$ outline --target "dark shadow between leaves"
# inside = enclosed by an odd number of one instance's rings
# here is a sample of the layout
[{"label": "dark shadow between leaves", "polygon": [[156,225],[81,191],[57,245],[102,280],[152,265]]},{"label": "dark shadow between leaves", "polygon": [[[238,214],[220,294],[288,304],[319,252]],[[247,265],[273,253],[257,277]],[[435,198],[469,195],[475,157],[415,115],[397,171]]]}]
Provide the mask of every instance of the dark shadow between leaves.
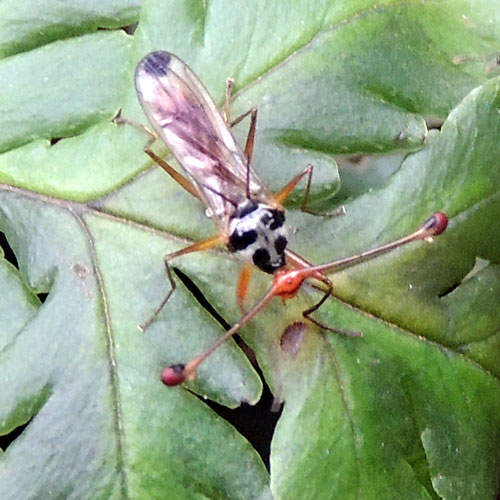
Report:
[{"label": "dark shadow between leaves", "polygon": [[428,130],[436,130],[440,131],[444,122],[442,119],[434,117],[425,117],[426,125]]},{"label": "dark shadow between leaves", "polygon": [[439,298],[443,298],[450,294],[451,293],[458,287],[460,286],[460,283],[456,284],[455,284],[448,288],[443,292],[440,295],[439,293]]},{"label": "dark shadow between leaves", "polygon": [[449,287],[449,288],[439,295],[439,298],[442,298],[446,296],[451,293],[467,281],[471,279],[485,269],[489,265],[489,261],[478,257],[477,257],[474,265],[469,271],[463,278],[460,283],[457,283]]},{"label": "dark shadow between leaves", "polygon": [[270,470],[270,453],[271,443],[275,428],[281,415],[282,405],[276,412],[275,407],[275,400],[268,386],[264,383],[263,392],[261,398],[257,404],[253,406],[246,403],[235,409],[230,409],[212,401],[206,400],[199,396],[200,401],[206,404],[221,417],[231,424],[239,433],[245,437],[259,454],[267,469]]},{"label": "dark shadow between leaves", "polygon": [[32,417],[25,423],[16,427],[6,435],[0,436],[0,449],[5,452],[8,448],[15,440],[21,436],[21,435],[30,424],[34,417]]},{"label": "dark shadow between leaves", "polygon": [[47,402],[53,390],[49,386],[45,386],[35,395],[29,399],[19,403],[16,407],[2,424],[3,430],[8,432],[0,436],[0,448],[5,452],[11,444],[21,437],[24,432],[28,429],[30,425]]},{"label": "dark shadow between leaves", "polygon": [[[17,258],[4,233],[0,232],[0,247],[3,251],[5,260],[12,264],[19,271],[19,266]],[[48,295],[48,293],[43,292],[36,295],[42,304],[44,303]]]},{"label": "dark shadow between leaves", "polygon": [[5,259],[9,262],[19,270],[19,267],[17,259],[14,252],[9,244],[7,239],[4,233],[0,232],[0,247],[3,249],[4,253]]}]

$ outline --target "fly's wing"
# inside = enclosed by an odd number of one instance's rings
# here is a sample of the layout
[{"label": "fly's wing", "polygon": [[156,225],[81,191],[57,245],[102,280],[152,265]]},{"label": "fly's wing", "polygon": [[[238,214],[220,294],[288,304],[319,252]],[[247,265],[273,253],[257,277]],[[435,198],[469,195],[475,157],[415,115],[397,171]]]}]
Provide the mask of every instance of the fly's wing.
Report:
[{"label": "fly's wing", "polygon": [[[147,55],[138,64],[135,75],[135,83],[138,96],[145,113],[158,136],[165,142],[174,156],[197,187],[201,197],[216,218],[224,218],[234,210],[234,205],[244,200],[246,196],[246,161],[209,93],[194,73],[182,60],[170,53],[158,50]],[[251,193],[258,198],[262,196],[263,189],[262,184],[253,172],[251,172]]]}]

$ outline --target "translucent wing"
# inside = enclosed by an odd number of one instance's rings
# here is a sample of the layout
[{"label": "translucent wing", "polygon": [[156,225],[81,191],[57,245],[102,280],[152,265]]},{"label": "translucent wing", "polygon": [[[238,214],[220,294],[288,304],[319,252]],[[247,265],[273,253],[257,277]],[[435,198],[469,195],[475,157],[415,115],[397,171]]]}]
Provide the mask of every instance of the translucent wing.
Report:
[{"label": "translucent wing", "polygon": [[[197,187],[201,198],[211,210],[213,217],[226,219],[234,210],[234,205],[244,201],[246,197],[246,182],[247,171],[246,160],[209,93],[194,73],[181,59],[170,53],[158,50],[147,55],[138,64],[135,75],[135,83],[140,102],[154,130],[163,141]],[[265,198],[265,192],[261,182],[253,172],[251,172],[250,190],[252,197],[258,199]]]}]

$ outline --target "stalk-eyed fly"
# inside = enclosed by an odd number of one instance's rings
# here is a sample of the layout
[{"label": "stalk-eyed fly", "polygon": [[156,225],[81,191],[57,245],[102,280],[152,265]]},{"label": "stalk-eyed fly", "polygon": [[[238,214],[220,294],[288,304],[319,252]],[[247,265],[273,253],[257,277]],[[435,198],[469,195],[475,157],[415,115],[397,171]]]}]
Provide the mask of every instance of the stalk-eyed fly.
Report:
[{"label": "stalk-eyed fly", "polygon": [[[176,287],[169,264],[172,259],[178,256],[223,245],[263,271],[273,276],[273,282],[266,294],[208,350],[186,364],[175,364],[164,369],[162,379],[166,385],[176,385],[195,376],[198,366],[229,337],[233,335],[254,318],[274,296],[288,299],[295,296],[306,279],[313,279],[323,284],[324,294],[320,301],[302,313],[304,317],[324,328],[345,334],[358,335],[360,333],[341,331],[325,326],[311,316],[329,297],[333,286],[327,274],[370,259],[417,240],[431,241],[432,237],[443,232],[447,224],[447,217],[441,212],[435,213],[416,231],[398,240],[351,257],[315,266],[287,248],[288,244],[283,203],[303,177],[307,177],[307,186],[301,208],[306,211],[311,182],[313,167],[309,165],[276,194],[269,192],[252,168],[251,163],[256,126],[257,110],[252,109],[231,122],[229,110],[232,81],[228,80],[225,108],[221,112],[202,83],[186,63],[171,53],[158,50],[145,56],[138,64],[135,75],[136,90],[141,104],[154,132],[146,130],[152,137],[145,147],[145,152],[185,189],[203,202],[217,229],[217,235],[165,256],[166,271],[172,288],[142,328],[147,328],[163,307]],[[184,171],[184,176],[150,149],[156,137],[163,141]],[[250,126],[244,150],[240,149],[229,129],[250,115]],[[251,265],[246,265],[241,275],[237,289],[238,302],[242,305],[247,292]]]}]

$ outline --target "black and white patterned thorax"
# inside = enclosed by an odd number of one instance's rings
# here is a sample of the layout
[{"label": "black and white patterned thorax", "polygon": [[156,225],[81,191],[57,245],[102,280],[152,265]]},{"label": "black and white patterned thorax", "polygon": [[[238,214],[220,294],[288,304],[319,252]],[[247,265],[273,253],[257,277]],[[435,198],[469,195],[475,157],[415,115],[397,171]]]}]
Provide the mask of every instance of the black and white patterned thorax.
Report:
[{"label": "black and white patterned thorax", "polygon": [[229,225],[229,249],[252,261],[255,265],[263,271],[271,274],[285,265],[285,249],[287,245],[286,231],[284,225],[285,219],[284,212],[264,204],[250,200],[247,200],[239,204],[231,218]]}]

